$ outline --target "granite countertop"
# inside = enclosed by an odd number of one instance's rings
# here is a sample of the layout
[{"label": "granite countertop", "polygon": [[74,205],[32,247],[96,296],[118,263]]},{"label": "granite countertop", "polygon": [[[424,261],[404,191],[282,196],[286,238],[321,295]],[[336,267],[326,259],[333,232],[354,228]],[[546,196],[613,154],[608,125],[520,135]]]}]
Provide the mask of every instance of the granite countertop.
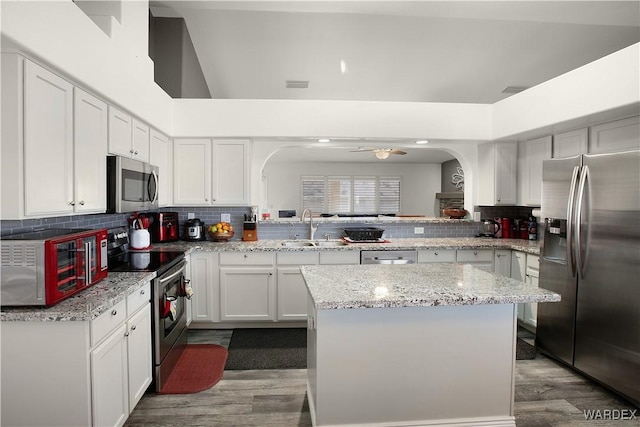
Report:
[{"label": "granite countertop", "polygon": [[468,264],[437,263],[433,264],[385,265],[348,265],[302,266],[301,270],[316,309],[349,309],[372,308],[415,307],[462,305],[504,304],[560,301],[560,295],[529,284],[478,269]]},{"label": "granite countertop", "polygon": [[94,319],[111,308],[134,292],[139,289],[147,282],[155,278],[155,273],[146,273],[109,273],[107,278],[77,294],[49,308],[39,307],[3,307],[0,313],[0,321],[89,321]]},{"label": "granite countertop", "polygon": [[215,252],[270,251],[300,252],[315,251],[392,250],[417,250],[440,249],[498,249],[515,250],[537,255],[540,251],[539,246],[541,241],[532,241],[520,239],[503,239],[466,237],[468,238],[402,238],[388,239],[388,243],[352,243],[342,246],[319,246],[287,247],[282,244],[293,240],[260,240],[253,242],[246,242],[239,240],[233,240],[226,242],[200,241],[196,242],[188,241],[180,241],[168,243],[154,244],[154,249],[182,250],[189,252],[194,250]]}]

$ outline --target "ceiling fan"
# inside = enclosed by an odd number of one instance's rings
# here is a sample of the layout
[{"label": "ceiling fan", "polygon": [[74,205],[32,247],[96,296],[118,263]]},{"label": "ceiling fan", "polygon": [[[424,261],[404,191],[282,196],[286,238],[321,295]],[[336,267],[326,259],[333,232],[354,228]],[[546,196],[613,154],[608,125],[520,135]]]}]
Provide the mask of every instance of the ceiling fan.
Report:
[{"label": "ceiling fan", "polygon": [[358,149],[351,152],[373,152],[377,158],[382,160],[388,158],[390,154],[399,155],[403,155],[407,154],[406,152],[398,149],[384,148],[376,148],[362,147],[358,147]]}]

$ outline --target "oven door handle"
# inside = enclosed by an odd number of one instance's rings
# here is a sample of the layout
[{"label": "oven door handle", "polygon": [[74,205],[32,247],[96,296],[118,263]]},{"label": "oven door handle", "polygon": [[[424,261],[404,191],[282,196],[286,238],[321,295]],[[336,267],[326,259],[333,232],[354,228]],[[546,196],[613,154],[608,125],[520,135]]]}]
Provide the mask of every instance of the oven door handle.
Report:
[{"label": "oven door handle", "polygon": [[183,274],[184,270],[184,268],[181,268],[181,269],[166,277],[162,277],[159,281],[160,285],[162,285],[172,280],[176,277]]}]

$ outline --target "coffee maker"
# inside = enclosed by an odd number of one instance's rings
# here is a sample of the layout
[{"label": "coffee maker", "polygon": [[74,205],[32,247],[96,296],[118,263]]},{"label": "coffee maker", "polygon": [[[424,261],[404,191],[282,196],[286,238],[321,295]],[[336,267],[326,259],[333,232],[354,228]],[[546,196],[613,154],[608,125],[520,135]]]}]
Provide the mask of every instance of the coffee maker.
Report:
[{"label": "coffee maker", "polygon": [[257,214],[258,210],[257,207],[252,207],[250,215],[245,214],[244,218],[245,220],[243,226],[243,234],[242,241],[258,241],[257,232]]},{"label": "coffee maker", "polygon": [[153,218],[150,227],[151,240],[155,243],[177,241],[179,238],[179,229],[178,212],[155,212],[147,214]]}]

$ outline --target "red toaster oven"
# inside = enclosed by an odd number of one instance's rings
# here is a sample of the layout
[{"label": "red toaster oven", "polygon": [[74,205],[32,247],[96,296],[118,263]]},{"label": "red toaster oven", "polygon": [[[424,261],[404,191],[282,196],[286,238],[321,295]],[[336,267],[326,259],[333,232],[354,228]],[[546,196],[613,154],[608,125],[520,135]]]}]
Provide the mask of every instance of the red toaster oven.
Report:
[{"label": "red toaster oven", "polygon": [[107,276],[107,230],[48,229],[41,231],[5,236],[0,239],[2,275],[1,280],[1,306],[51,306],[98,282]]}]

